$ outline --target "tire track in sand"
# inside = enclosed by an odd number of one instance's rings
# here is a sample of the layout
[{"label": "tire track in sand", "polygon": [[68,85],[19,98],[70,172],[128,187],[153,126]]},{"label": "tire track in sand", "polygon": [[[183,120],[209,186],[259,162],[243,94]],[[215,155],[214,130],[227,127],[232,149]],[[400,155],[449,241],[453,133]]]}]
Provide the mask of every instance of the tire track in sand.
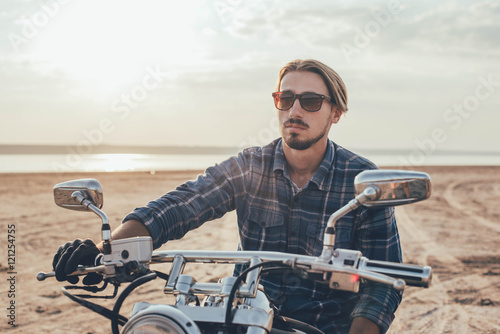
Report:
[{"label": "tire track in sand", "polygon": [[484,179],[470,180],[466,182],[460,181],[455,181],[446,186],[443,196],[448,205],[456,210],[468,218],[480,225],[498,233],[500,233],[500,224],[491,221],[479,215],[471,213],[470,207],[479,205],[482,209],[485,207],[483,203],[475,201],[473,205],[463,205],[455,194],[460,186],[463,187],[471,187],[471,199],[475,197],[472,194],[481,194],[482,190],[479,189],[485,186],[491,186],[491,192],[488,196],[498,198],[500,195],[500,185],[490,185],[490,181],[485,180]]},{"label": "tire track in sand", "polygon": [[448,290],[441,278],[434,265],[442,266],[444,264],[446,268],[450,268],[454,271],[463,271],[464,263],[452,255],[450,251],[431,238],[423,229],[419,228],[409,216],[404,207],[397,207],[396,214],[401,237],[408,246],[412,261],[421,265],[433,265],[433,276],[431,288],[426,289],[414,288],[410,291],[406,291],[402,307],[398,312],[398,316],[391,329],[390,333],[397,333],[401,332],[410,333],[443,333],[447,332],[460,333],[466,333],[469,320],[469,314],[462,306],[454,303],[447,292]]}]

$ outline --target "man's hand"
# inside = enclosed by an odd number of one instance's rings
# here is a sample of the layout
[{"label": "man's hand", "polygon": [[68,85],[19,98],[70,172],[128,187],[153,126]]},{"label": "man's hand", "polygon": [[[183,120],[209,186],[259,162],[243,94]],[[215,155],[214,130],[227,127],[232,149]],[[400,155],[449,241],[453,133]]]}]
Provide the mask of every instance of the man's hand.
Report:
[{"label": "man's hand", "polygon": [[[78,276],[67,276],[77,269],[78,265],[88,265],[93,266],[96,257],[102,250],[102,242],[96,246],[91,239],[82,240],[78,238],[72,242],[69,242],[59,248],[53,259],[53,267],[58,281],[67,281],[75,285],[79,280]],[[141,222],[134,220],[129,220],[120,225],[112,234],[112,239],[121,239],[139,236],[150,236],[149,232],[145,226]],[[88,285],[99,284],[102,280],[102,275],[95,273],[90,273],[82,280],[83,284]]]},{"label": "man's hand", "polygon": [[[55,272],[56,279],[59,281],[67,281],[75,285],[79,280],[78,276],[66,276],[75,271],[79,265],[95,265],[94,261],[96,257],[100,252],[92,240],[88,239],[85,240],[77,239],[72,242],[69,242],[59,248],[53,259],[53,268]],[[83,284],[88,285],[99,284],[102,280],[102,275],[95,273],[90,273],[82,280]]]},{"label": "man's hand", "polygon": [[357,317],[353,319],[349,333],[350,334],[379,334],[380,330],[378,326],[373,322],[372,321],[362,317]]}]

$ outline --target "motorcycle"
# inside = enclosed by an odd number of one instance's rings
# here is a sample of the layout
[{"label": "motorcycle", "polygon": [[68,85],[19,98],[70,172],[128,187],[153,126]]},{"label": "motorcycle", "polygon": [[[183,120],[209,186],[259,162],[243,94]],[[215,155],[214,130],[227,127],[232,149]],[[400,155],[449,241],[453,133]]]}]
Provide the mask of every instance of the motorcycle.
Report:
[{"label": "motorcycle", "polygon": [[[398,290],[403,290],[406,285],[428,288],[431,282],[433,270],[428,266],[369,260],[358,251],[335,248],[335,223],[343,216],[363,205],[369,207],[382,207],[402,205],[427,199],[430,195],[431,185],[429,175],[421,172],[390,170],[370,170],[359,173],[354,182],[356,197],[329,217],[325,230],[322,254],[317,257],[287,253],[258,251],[213,251],[169,250],[153,251],[151,237],[143,237],[112,240],[107,215],[102,211],[103,197],[101,184],[95,179],[74,180],[57,184],[54,188],[54,198],[57,205],[67,209],[93,212],[102,219],[103,252],[97,256],[95,266],[80,266],[72,275],[102,274],[103,286],[64,286],[61,292],[70,299],[111,320],[111,326],[113,334],[150,333],[200,334],[205,333],[246,333],[251,334],[278,333],[322,333],[321,331],[305,323],[275,314],[273,306],[259,282],[262,276],[271,270],[283,269],[292,270],[302,277],[320,282],[335,290],[358,292],[361,281],[366,280],[387,284]],[[142,302],[135,304],[129,318],[119,314],[122,304],[134,289],[155,279],[165,279],[164,293],[175,297],[175,303],[171,305]],[[208,282],[199,282],[193,277],[182,273],[187,263],[239,264],[247,267],[238,277],[223,277],[218,283]],[[98,298],[116,298],[113,309],[107,309],[88,300]],[[169,275],[150,269],[151,265],[171,263]],[[55,276],[54,272],[36,274],[39,281]],[[114,287],[112,295],[101,294],[110,285]],[[72,294],[69,290],[84,290],[87,294]],[[119,295],[119,286],[128,284]]]}]

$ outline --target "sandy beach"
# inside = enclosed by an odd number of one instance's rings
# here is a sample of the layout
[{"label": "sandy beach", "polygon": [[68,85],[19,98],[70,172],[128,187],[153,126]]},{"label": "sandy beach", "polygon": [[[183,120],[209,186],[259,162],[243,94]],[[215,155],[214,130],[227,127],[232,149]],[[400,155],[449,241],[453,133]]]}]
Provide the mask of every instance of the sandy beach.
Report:
[{"label": "sandy beach", "polygon": [[[500,167],[416,167],[412,169],[428,172],[433,182],[432,197],[426,201],[396,209],[405,262],[431,265],[434,273],[432,286],[428,289],[408,287],[389,333],[500,333],[500,207],[498,203],[500,196]],[[104,193],[104,211],[108,214],[112,228],[118,226],[125,215],[136,207],[143,205],[188,179],[194,178],[199,172],[187,171],[183,172],[131,173],[53,174],[0,174],[0,199],[2,216],[0,271],[1,290],[0,297],[2,313],[0,332],[19,333],[110,333],[110,324],[108,320],[78,305],[62,295],[60,289],[62,285],[53,278],[39,283],[35,277],[38,271],[50,271],[52,257],[58,246],[76,238],[100,239],[100,220],[91,213],[64,210],[54,205],[52,189],[56,183],[79,178],[97,178],[102,185]],[[206,224],[200,228],[187,234],[184,239],[167,243],[161,249],[195,249],[236,250],[237,241],[236,218],[233,212],[220,219]],[[163,293],[163,281],[157,280],[140,288],[122,307],[125,317],[135,301],[161,302],[167,300]],[[232,267],[217,268],[201,265],[186,270],[200,280],[213,279],[232,273]],[[10,301],[15,301],[15,329],[8,324]],[[8,247],[15,243],[15,263],[13,268],[8,267]],[[99,302],[109,308],[113,306],[113,300]],[[8,297],[13,284],[16,299]],[[8,243],[8,234],[15,235],[15,241]],[[169,265],[156,269],[168,272]],[[14,275],[14,281],[8,281]]]}]

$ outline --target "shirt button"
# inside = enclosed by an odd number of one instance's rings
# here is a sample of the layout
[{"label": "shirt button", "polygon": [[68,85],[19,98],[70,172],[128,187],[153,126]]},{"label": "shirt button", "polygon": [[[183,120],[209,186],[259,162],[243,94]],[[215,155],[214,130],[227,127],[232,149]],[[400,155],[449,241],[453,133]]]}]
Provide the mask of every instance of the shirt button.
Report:
[{"label": "shirt button", "polygon": [[290,233],[292,237],[295,237],[297,235],[296,231],[291,231],[291,233]]}]

